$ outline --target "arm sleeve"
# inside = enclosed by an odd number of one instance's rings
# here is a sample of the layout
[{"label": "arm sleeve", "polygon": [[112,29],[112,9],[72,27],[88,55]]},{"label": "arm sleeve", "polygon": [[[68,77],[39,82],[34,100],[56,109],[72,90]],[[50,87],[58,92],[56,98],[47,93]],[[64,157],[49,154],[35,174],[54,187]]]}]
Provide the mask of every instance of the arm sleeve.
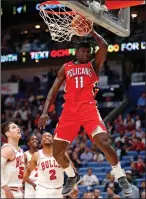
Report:
[{"label": "arm sleeve", "polygon": [[4,172],[5,164],[7,160],[5,158],[1,157],[1,188],[6,185],[6,183],[4,177]]}]

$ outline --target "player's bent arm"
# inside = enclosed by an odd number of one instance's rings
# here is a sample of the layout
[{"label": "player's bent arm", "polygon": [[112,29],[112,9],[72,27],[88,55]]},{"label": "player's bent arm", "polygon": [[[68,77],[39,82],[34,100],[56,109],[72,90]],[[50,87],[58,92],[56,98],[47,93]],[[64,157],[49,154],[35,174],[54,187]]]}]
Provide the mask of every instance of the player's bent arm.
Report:
[{"label": "player's bent arm", "polygon": [[108,44],[101,35],[100,35],[93,30],[92,30],[91,34],[95,40],[98,45],[99,49],[96,53],[95,56],[96,68],[98,74],[101,67],[106,59],[108,48]]},{"label": "player's bent arm", "polygon": [[31,160],[26,168],[23,179],[23,182],[26,182],[32,185],[33,182],[29,179],[29,177],[32,171],[35,170],[36,166],[37,168],[38,156],[38,152],[35,152],[32,157]]},{"label": "player's bent arm", "polygon": [[62,66],[58,73],[53,85],[48,94],[47,97],[44,108],[43,113],[43,114],[47,114],[48,110],[49,107],[53,104],[56,99],[56,98],[58,91],[65,79],[65,71],[64,66]]}]

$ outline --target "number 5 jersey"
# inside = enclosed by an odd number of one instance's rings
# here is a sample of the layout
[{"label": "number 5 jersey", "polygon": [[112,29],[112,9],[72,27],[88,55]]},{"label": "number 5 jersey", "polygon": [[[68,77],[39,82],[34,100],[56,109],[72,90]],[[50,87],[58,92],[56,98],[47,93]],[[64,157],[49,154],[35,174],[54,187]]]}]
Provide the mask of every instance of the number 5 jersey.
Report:
[{"label": "number 5 jersey", "polygon": [[14,189],[19,190],[16,188],[22,188],[22,184],[24,172],[25,165],[24,162],[24,155],[23,150],[19,148],[19,150],[17,150],[12,146],[9,144],[5,144],[1,147],[3,148],[7,146],[10,146],[13,150],[15,154],[15,158],[14,159],[9,161],[9,160],[6,162],[3,174],[2,174],[6,183],[7,186],[11,188],[9,189],[13,191],[13,189],[16,190]]}]

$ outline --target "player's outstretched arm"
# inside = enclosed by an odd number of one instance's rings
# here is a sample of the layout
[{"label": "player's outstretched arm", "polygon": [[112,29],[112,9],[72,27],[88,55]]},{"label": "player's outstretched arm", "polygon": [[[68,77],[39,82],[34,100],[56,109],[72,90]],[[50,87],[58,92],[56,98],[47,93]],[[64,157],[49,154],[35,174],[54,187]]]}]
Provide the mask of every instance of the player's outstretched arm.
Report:
[{"label": "player's outstretched arm", "polygon": [[35,190],[36,184],[33,182],[32,181],[29,177],[32,171],[35,170],[36,166],[37,168],[38,156],[38,152],[35,152],[32,157],[31,160],[25,170],[24,177],[23,178],[23,182],[26,182],[33,186]]},{"label": "player's outstretched arm", "polygon": [[93,30],[92,29],[91,34],[95,40],[98,45],[99,49],[96,53],[95,56],[96,68],[95,68],[97,73],[99,73],[99,71],[101,67],[106,59],[108,47],[108,43],[106,42],[102,36],[95,32],[97,31]]},{"label": "player's outstretched arm", "polygon": [[12,192],[6,184],[5,179],[4,175],[3,177],[6,162],[9,160],[13,160],[15,157],[15,155],[13,149],[9,146],[4,146],[6,147],[2,148],[1,153],[1,187],[5,192],[6,198],[14,198],[14,196]]},{"label": "player's outstretched arm", "polygon": [[65,73],[64,66],[62,66],[58,73],[54,83],[47,96],[47,99],[46,99],[43,112],[39,120],[38,125],[39,128],[43,128],[44,129],[46,125],[47,119],[48,121],[48,116],[47,111],[48,113],[48,108],[53,104],[56,99],[56,98],[58,91],[65,79]]}]

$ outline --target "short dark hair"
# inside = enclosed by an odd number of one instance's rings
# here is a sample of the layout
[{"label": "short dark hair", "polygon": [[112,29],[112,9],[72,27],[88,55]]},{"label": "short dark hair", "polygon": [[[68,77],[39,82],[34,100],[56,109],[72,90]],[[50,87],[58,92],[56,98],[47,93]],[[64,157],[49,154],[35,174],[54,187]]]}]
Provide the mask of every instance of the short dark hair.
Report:
[{"label": "short dark hair", "polygon": [[81,41],[83,42],[80,42],[76,44],[76,48],[77,50],[81,48],[90,48],[91,50],[91,47],[89,43],[90,42],[85,41]]},{"label": "short dark hair", "polygon": [[31,137],[36,136],[33,132],[32,135],[31,133],[27,139],[27,145],[29,141],[30,141]]},{"label": "short dark hair", "polygon": [[11,121],[8,121],[1,124],[1,132],[4,137],[7,138],[6,133],[8,130],[9,132],[9,128],[10,124],[11,124],[15,123]]}]

